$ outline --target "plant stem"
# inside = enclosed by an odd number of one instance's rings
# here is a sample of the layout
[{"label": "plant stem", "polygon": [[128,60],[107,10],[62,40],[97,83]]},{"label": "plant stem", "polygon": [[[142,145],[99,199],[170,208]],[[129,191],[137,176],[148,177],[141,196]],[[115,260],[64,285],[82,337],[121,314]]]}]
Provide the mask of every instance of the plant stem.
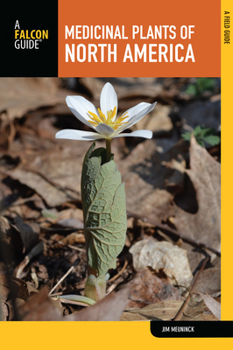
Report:
[{"label": "plant stem", "polygon": [[93,275],[97,277],[97,270],[92,269],[89,265],[87,266],[88,276],[91,275]]},{"label": "plant stem", "polygon": [[111,139],[106,139],[106,159],[107,157],[106,161],[109,162],[111,157]]}]

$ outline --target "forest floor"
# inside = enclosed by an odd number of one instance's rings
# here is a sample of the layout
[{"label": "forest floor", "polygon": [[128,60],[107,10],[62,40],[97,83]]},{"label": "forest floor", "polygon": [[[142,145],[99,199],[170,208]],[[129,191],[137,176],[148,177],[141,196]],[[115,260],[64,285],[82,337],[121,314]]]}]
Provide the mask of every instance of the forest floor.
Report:
[{"label": "forest floor", "polygon": [[[220,80],[209,78],[113,78],[109,79],[83,78],[72,79],[30,78],[0,78],[0,85],[0,204],[0,278],[1,320],[220,320],[220,101]],[[65,297],[69,295],[83,295],[87,272],[87,266],[80,185],[83,158],[90,146],[90,142],[54,139],[56,132],[62,129],[90,130],[71,113],[65,102],[66,95],[82,95],[98,107],[101,90],[106,81],[110,81],[117,92],[119,113],[123,114],[127,109],[141,102],[158,103],[152,112],[132,127],[132,131],[142,129],[152,130],[154,137],[150,140],[139,138],[117,138],[112,141],[112,152],[126,190],[127,216],[127,233],[125,245],[117,260],[117,268],[109,271],[110,277],[107,283],[107,296],[92,307]],[[105,147],[104,141],[98,141],[95,147]]]}]

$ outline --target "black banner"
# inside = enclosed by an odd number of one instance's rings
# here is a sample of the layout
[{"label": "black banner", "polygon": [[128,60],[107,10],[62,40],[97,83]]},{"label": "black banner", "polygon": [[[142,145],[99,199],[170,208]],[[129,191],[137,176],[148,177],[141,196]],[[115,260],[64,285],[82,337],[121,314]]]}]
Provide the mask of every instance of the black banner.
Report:
[{"label": "black banner", "polygon": [[0,77],[58,77],[58,5],[57,0],[24,1],[12,2],[8,0],[1,3],[1,16],[0,27],[2,40],[1,41],[1,54]]},{"label": "black banner", "polygon": [[191,322],[185,321],[151,321],[151,332],[153,336],[161,338],[229,338],[233,337],[233,321],[195,321]]}]

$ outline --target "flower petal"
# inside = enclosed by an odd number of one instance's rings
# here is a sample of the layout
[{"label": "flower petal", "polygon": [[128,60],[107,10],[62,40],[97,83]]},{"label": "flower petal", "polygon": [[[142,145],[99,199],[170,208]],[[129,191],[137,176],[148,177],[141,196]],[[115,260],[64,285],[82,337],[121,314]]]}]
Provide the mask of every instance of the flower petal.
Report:
[{"label": "flower petal", "polygon": [[110,83],[106,83],[103,88],[101,92],[100,101],[100,106],[101,110],[107,119],[107,112],[111,110],[113,111],[116,106],[116,114],[117,116],[118,104],[117,95],[113,87]]},{"label": "flower petal", "polygon": [[114,129],[108,125],[102,123],[100,124],[96,127],[96,131],[101,134],[106,138],[110,137],[114,132]]},{"label": "flower petal", "polygon": [[97,133],[85,131],[68,129],[64,129],[56,133],[55,137],[58,139],[67,139],[76,140],[89,141],[103,138],[103,136]]},{"label": "flower petal", "polygon": [[89,118],[87,114],[89,111],[97,115],[98,115],[98,112],[95,106],[90,102],[83,97],[81,96],[67,96],[66,98],[66,102],[68,106],[71,111],[81,122],[95,130],[95,127],[90,123],[88,122]]},{"label": "flower petal", "polygon": [[142,102],[140,103],[135,106],[128,109],[124,114],[129,116],[128,120],[135,116],[137,114],[147,107],[151,106],[151,104],[150,103]]},{"label": "flower petal", "polygon": [[122,133],[115,136],[114,137],[114,138],[125,137],[140,137],[148,139],[151,139],[153,135],[152,131],[148,130],[139,130],[129,133]]},{"label": "flower petal", "polygon": [[135,124],[151,111],[155,106],[157,102],[156,102],[152,104],[142,102],[135,106],[131,108],[124,113],[125,115],[126,113],[130,116],[128,118],[123,121],[128,123],[126,124],[125,124],[118,128],[115,132],[115,134],[119,134],[119,133]]}]

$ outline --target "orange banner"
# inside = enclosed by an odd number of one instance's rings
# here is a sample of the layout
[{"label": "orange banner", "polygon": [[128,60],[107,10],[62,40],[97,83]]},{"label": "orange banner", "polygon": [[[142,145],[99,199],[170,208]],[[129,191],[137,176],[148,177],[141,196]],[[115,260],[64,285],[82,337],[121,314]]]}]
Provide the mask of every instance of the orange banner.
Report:
[{"label": "orange banner", "polygon": [[60,1],[58,11],[58,77],[108,77],[112,76],[119,77],[149,77],[153,76],[160,77],[220,77],[220,0],[197,0],[192,2],[187,0],[165,1],[145,0],[140,2],[121,0],[114,2],[103,0],[93,2],[70,0]]}]

